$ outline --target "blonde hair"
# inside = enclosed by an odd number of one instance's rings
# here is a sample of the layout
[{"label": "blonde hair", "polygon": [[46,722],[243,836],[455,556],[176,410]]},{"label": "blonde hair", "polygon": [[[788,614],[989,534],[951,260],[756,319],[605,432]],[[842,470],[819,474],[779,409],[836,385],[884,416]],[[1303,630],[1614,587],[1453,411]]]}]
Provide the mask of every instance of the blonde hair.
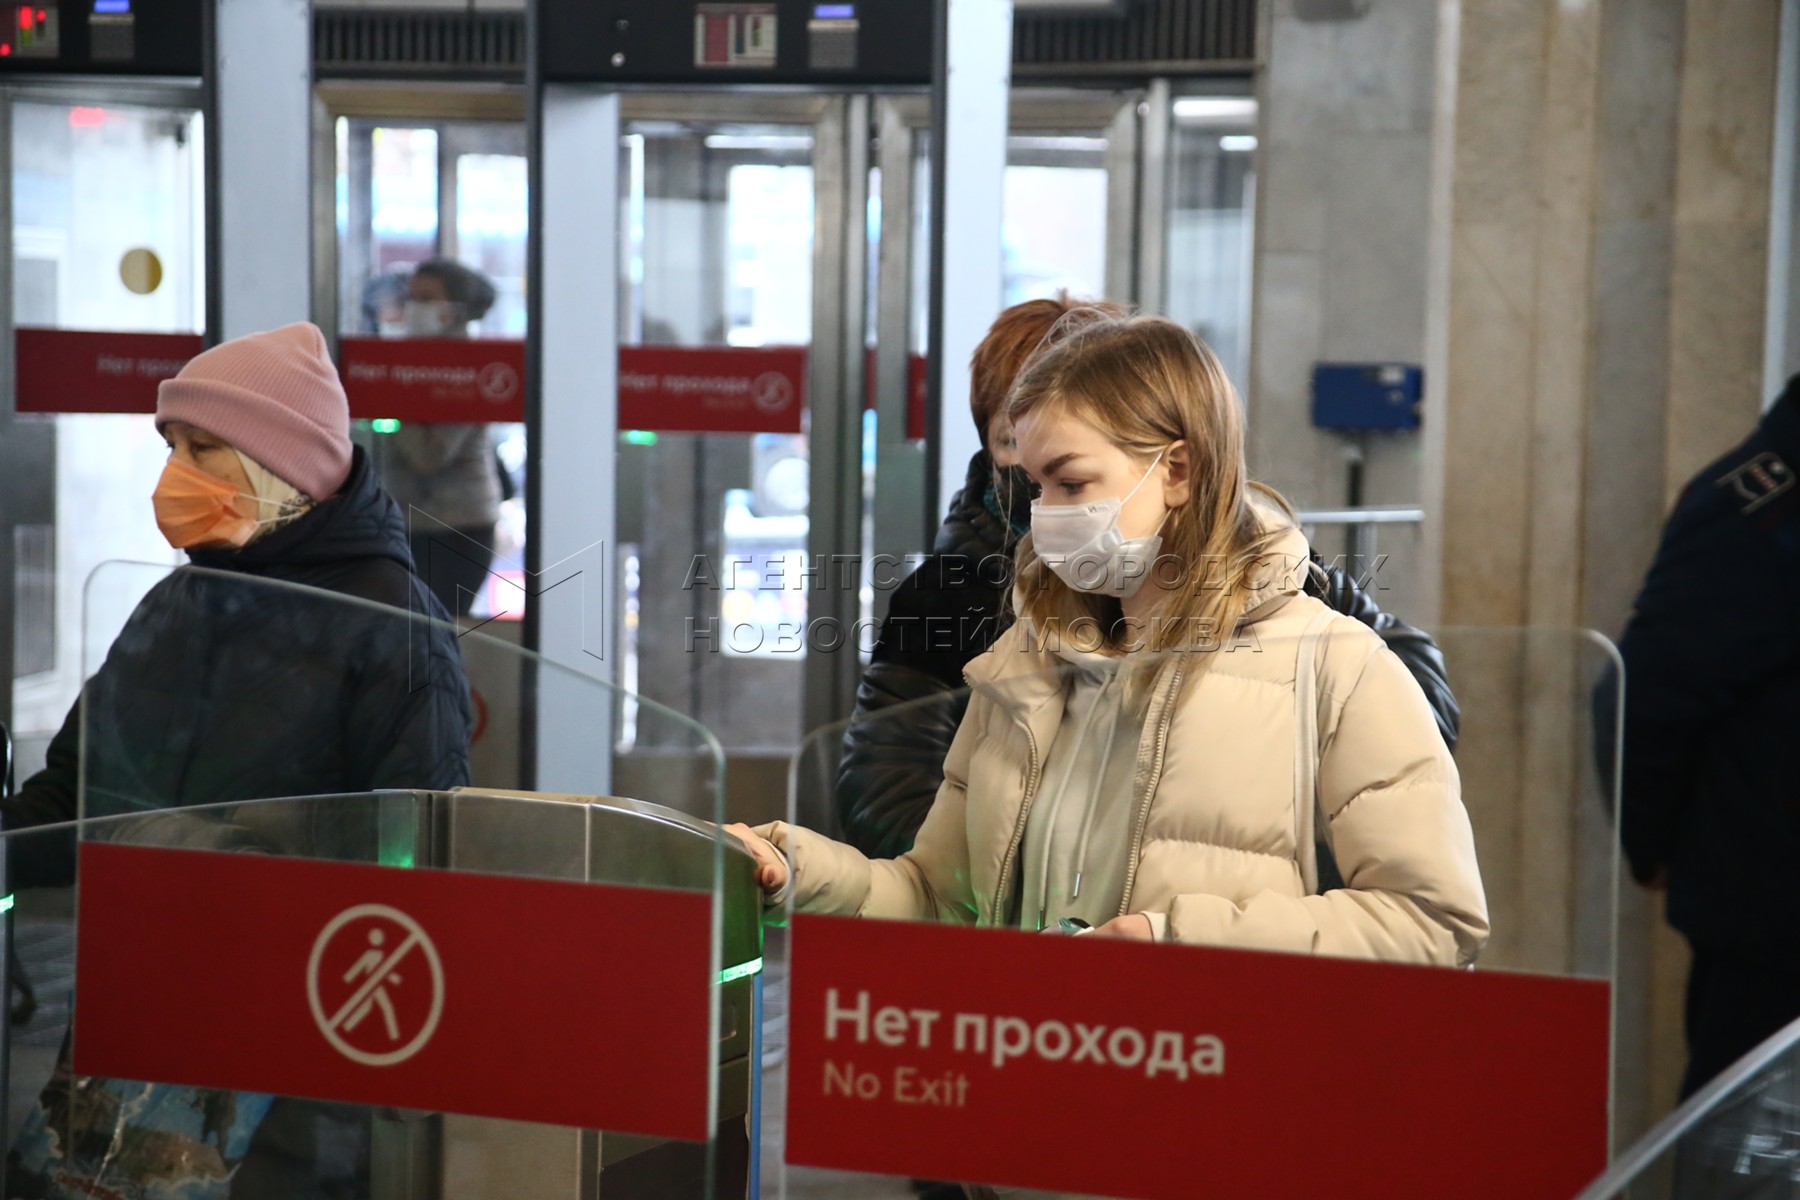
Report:
[{"label": "blonde hair", "polygon": [[[1006,413],[1015,422],[1031,413],[1054,412],[1087,421],[1123,452],[1145,465],[1176,442],[1186,443],[1190,499],[1172,511],[1163,527],[1161,555],[1142,586],[1165,590],[1158,617],[1144,632],[1140,644],[1149,650],[1210,649],[1232,636],[1253,598],[1251,572],[1284,529],[1265,529],[1250,501],[1251,491],[1260,492],[1291,518],[1292,510],[1277,492],[1247,479],[1242,413],[1236,392],[1215,355],[1187,329],[1154,315],[1105,319],[1084,313],[1074,329],[1059,337],[1020,373],[1008,398]],[[1017,550],[1017,593],[1021,614],[1043,630],[1091,626],[1102,631],[1106,651],[1123,648],[1117,600],[1072,589],[1040,560],[1028,535]]]}]

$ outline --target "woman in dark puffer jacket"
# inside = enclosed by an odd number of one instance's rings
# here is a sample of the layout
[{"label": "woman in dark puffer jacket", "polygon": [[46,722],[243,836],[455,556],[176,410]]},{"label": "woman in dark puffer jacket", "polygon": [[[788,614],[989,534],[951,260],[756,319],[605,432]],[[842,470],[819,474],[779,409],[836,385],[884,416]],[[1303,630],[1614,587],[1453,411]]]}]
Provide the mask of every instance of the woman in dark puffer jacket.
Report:
[{"label": "woman in dark puffer jacket", "polygon": [[[443,790],[469,783],[470,697],[453,627],[413,569],[403,515],[350,440],[347,402],[319,329],[299,324],[230,341],[197,357],[160,388],[156,422],[171,454],[153,498],[158,526],[194,563],[159,581],[136,608],[48,750],[48,762],[0,807],[7,829],[136,812],[129,840],[373,862],[380,835],[372,806],[248,806],[231,825],[183,815],[193,805],[393,788]],[[229,1180],[230,1197],[365,1198],[371,1189],[371,1121],[366,1108],[311,1100],[259,1097],[267,1106]],[[21,1188],[55,1174],[75,1190],[90,1183],[59,1142],[45,1140],[46,1108],[41,1104],[11,1157],[9,1179]],[[11,843],[12,887],[57,886],[75,874],[74,837],[48,832]],[[247,1093],[186,1088],[228,1114]],[[44,1100],[72,1087],[66,1057]],[[158,1086],[135,1085],[142,1104]]]},{"label": "woman in dark puffer jacket", "polygon": [[[971,408],[985,448],[971,460],[964,488],[955,496],[930,554],[894,591],[847,730],[835,798],[845,840],[870,857],[894,858],[909,849],[942,783],[942,763],[967,704],[962,668],[989,648],[1012,621],[1007,605],[1014,545],[1029,529],[1031,490],[1001,411],[1013,380],[1068,315],[1083,309],[1119,317],[1125,310],[1109,303],[1073,301],[1065,295],[1017,304],[999,315],[971,362]],[[1442,654],[1429,636],[1383,611],[1342,569],[1316,562],[1305,589],[1338,611],[1370,625],[1407,667],[1428,698],[1446,743],[1454,750],[1460,714],[1447,680]]]}]

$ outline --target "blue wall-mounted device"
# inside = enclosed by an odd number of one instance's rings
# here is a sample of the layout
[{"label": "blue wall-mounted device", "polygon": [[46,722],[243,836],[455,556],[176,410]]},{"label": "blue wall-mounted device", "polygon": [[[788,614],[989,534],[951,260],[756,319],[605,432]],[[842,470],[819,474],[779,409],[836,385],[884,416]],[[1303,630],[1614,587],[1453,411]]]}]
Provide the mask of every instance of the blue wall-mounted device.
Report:
[{"label": "blue wall-mounted device", "polygon": [[1388,363],[1316,363],[1312,381],[1312,421],[1315,427],[1351,431],[1412,430],[1420,427],[1423,372],[1419,365]]}]

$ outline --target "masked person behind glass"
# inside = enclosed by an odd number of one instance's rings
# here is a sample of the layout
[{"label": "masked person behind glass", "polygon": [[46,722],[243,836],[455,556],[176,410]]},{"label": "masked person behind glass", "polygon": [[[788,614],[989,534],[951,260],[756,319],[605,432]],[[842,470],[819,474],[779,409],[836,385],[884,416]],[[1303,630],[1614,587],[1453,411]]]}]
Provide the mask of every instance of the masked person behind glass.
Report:
[{"label": "masked person behind glass", "polygon": [[[170,456],[151,499],[155,520],[170,543],[206,572],[178,569],[155,585],[134,610],[87,689],[87,722],[78,703],[50,745],[46,764],[1,809],[8,829],[75,819],[79,773],[87,775],[88,814],[381,789],[447,789],[469,783],[470,705],[456,640],[450,625],[413,626],[407,612],[447,619],[411,569],[403,516],[350,439],[347,401],[319,329],[303,323],[229,341],[198,356],[159,388],[156,423]],[[364,1110],[278,1099],[258,1126],[230,1185],[232,1196],[367,1196],[368,1119]],[[332,854],[331,837],[347,837],[346,857],[368,852],[347,818],[311,832],[305,845],[284,844],[294,830],[184,822],[174,813],[139,820],[178,830],[190,846]],[[64,883],[73,869],[72,842],[31,839],[15,843],[14,886]],[[298,585],[390,607],[378,609],[262,582]]]},{"label": "masked person behind glass", "polygon": [[[963,670],[992,645],[1013,619],[1005,601],[1012,582],[1012,552],[1031,526],[1032,485],[1020,461],[1004,400],[1016,377],[1031,358],[1084,318],[1126,316],[1125,309],[1107,302],[1077,301],[1063,295],[1015,304],[997,318],[971,359],[971,409],[984,446],[970,462],[965,487],[956,494],[929,556],[895,588],[847,730],[835,796],[838,815],[847,840],[870,857],[895,857],[910,848],[943,779],[942,765],[966,703]],[[1387,613],[1340,568],[1320,565],[1305,576],[1305,592],[1376,630],[1424,690],[1447,746],[1454,747],[1460,718],[1441,654],[1429,636]]]},{"label": "masked person behind glass", "polygon": [[[1080,919],[1107,936],[1451,966],[1471,964],[1489,936],[1485,898],[1456,768],[1419,686],[1375,632],[1302,592],[1309,551],[1282,498],[1247,478],[1239,401],[1214,355],[1186,330],[1160,317],[1091,320],[1047,348],[1017,379],[1007,403],[1021,462],[1040,494],[1018,553],[1015,624],[965,672],[975,686],[944,765],[944,781],[912,848],[895,860],[871,860],[855,849],[782,822],[732,830],[753,852],[771,906],[791,896],[798,911],[1041,929]],[[1296,758],[1309,741],[1314,750],[1321,831],[1344,881],[1310,894],[1296,811]],[[1306,739],[1295,707],[1300,638],[1316,632],[1317,740]]]},{"label": "masked person behind glass", "polygon": [[[495,533],[504,493],[488,424],[406,421],[394,433],[377,438],[378,472],[407,518],[410,544],[417,569],[448,612],[465,617],[485,584],[494,555]],[[419,265],[410,276],[399,322],[383,321],[378,328],[383,335],[416,338],[468,338],[468,324],[485,316],[496,300],[496,288],[485,276],[451,259],[433,259]]]}]

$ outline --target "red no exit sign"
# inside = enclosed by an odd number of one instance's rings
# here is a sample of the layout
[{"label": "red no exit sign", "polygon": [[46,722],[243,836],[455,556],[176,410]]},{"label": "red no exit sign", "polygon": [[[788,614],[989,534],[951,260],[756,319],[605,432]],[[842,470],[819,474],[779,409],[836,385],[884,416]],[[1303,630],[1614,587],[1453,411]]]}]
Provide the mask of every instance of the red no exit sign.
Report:
[{"label": "red no exit sign", "polygon": [[1609,989],[1603,982],[869,920],[796,915],[791,935],[788,1161],[803,1165],[1150,1200],[1189,1200],[1196,1196],[1365,1200],[1452,1196],[1462,1200],[1567,1200],[1606,1165]]}]

